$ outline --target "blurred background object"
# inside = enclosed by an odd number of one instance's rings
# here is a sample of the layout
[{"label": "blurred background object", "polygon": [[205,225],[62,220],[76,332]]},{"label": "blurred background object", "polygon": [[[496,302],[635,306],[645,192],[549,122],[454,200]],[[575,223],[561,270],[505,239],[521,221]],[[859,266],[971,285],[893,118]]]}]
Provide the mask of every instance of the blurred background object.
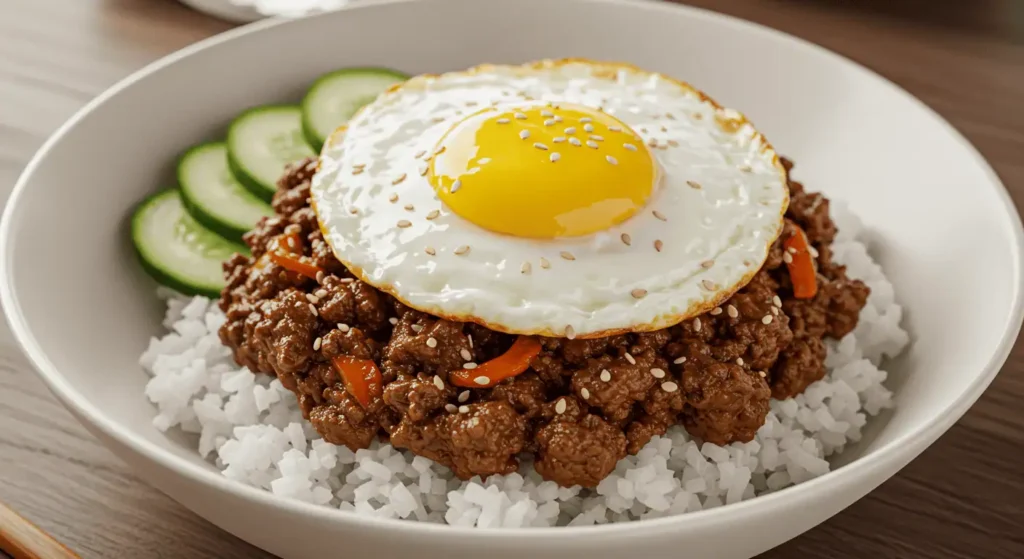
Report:
[{"label": "blurred background object", "polygon": [[185,4],[215,17],[237,23],[245,23],[270,16],[297,17],[318,11],[325,11],[339,8],[347,4],[350,0],[180,0]]}]

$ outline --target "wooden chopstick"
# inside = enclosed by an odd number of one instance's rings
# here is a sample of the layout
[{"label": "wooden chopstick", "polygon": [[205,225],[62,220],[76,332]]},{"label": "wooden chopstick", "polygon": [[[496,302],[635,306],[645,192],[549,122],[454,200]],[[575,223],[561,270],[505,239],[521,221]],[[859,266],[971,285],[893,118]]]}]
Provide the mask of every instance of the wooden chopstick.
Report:
[{"label": "wooden chopstick", "polygon": [[15,559],[80,559],[79,556],[44,532],[39,528],[0,502],[0,551],[6,552]]}]

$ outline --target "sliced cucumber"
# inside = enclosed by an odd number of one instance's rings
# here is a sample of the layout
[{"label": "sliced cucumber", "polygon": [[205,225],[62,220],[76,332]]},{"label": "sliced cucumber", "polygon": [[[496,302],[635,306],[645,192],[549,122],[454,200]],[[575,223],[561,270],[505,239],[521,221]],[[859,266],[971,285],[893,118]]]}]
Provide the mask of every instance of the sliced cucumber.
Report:
[{"label": "sliced cucumber", "polygon": [[282,105],[257,107],[246,111],[234,120],[228,129],[227,146],[230,169],[240,183],[260,198],[269,202],[277,189],[276,183],[283,174],[286,165],[315,154],[303,136],[301,109],[296,106]]},{"label": "sliced cucumber", "polygon": [[250,230],[262,217],[274,215],[271,207],[240,184],[229,170],[226,145],[219,142],[199,145],[186,152],[178,163],[177,178],[181,191],[182,201],[191,215],[205,227],[233,241],[241,242],[243,234]]},{"label": "sliced cucumber", "polygon": [[327,138],[334,130],[348,121],[358,109],[376,99],[378,95],[390,86],[407,80],[408,76],[394,70],[383,68],[367,68],[342,69],[322,76],[314,82],[302,102],[302,125],[307,141],[319,152]]},{"label": "sliced cucumber", "polygon": [[185,211],[178,190],[169,189],[152,196],[139,205],[132,218],[132,239],[143,266],[158,282],[184,293],[217,297],[225,284],[221,263],[237,252],[249,254],[244,246],[228,241],[202,226]]}]

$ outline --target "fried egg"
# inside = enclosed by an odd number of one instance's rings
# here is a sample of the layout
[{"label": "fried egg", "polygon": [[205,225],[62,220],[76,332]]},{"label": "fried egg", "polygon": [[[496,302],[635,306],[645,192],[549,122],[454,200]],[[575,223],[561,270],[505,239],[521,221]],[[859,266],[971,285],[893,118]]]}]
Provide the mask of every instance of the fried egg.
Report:
[{"label": "fried egg", "polygon": [[738,112],[723,108],[689,84],[626,65],[562,59],[515,66],[486,65],[460,72],[416,77],[385,92],[327,140],[311,189],[311,198],[325,238],[340,261],[359,277],[415,309],[450,319],[476,322],[501,332],[561,337],[591,337],[664,328],[711,309],[751,280],[780,232],[788,200],[786,174],[769,142]]}]

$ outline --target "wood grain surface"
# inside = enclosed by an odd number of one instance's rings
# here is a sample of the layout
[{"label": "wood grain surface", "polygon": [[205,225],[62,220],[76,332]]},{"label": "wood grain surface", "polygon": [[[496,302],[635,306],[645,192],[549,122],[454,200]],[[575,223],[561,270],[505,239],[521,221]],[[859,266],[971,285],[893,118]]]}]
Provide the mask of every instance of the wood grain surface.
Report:
[{"label": "wood grain surface", "polygon": [[[699,0],[689,2],[772,26],[822,45],[868,66],[917,95],[961,130],[988,158],[1011,191],[1019,210],[1024,199],[1024,1],[888,0]],[[769,558],[808,557],[1024,558],[1024,346],[1019,342],[993,385],[961,421],[911,465],[867,497],[810,532],[764,555]],[[0,328],[0,499],[84,557],[265,558],[267,554],[215,528],[140,481],[74,421],[39,382],[4,327]],[[33,152],[76,109],[124,76],[163,55],[230,26],[190,11],[171,0],[3,0],[0,4],[0,199],[4,199]]]}]

